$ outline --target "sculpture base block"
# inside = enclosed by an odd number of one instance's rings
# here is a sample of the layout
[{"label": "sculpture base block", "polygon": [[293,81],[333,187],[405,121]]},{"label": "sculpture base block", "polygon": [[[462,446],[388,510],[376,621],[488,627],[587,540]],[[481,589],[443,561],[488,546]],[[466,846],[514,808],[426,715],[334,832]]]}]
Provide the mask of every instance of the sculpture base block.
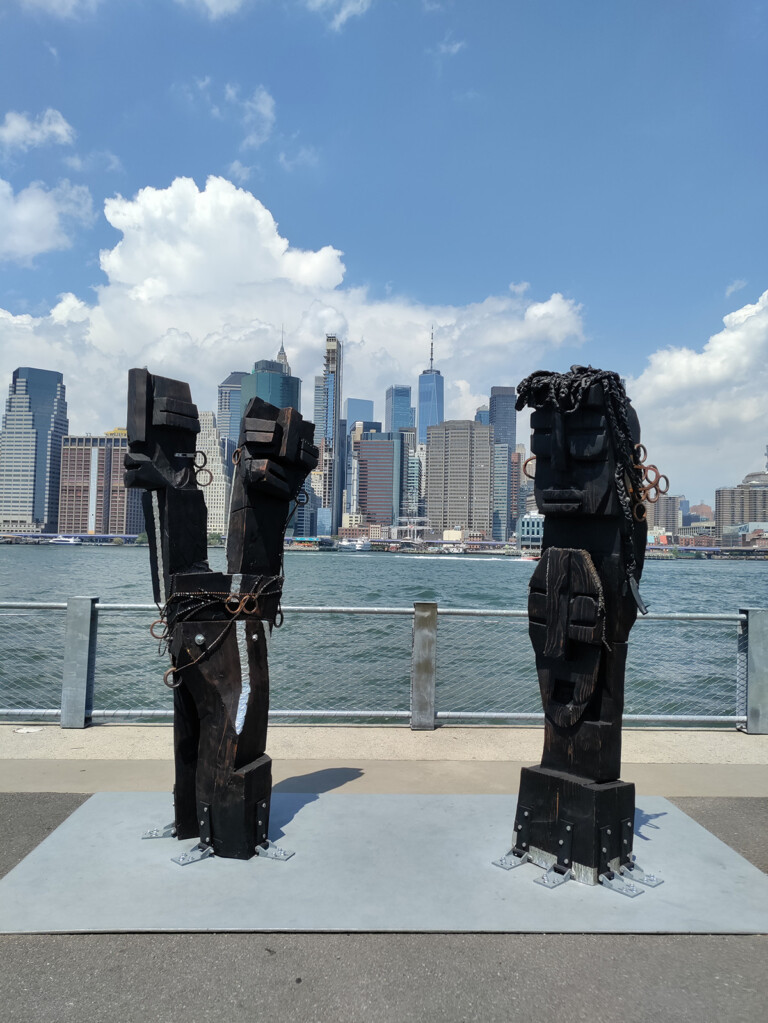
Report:
[{"label": "sculpture base block", "polygon": [[596,885],[600,874],[617,870],[628,861],[632,851],[635,804],[635,785],[620,780],[598,783],[577,776],[540,767],[522,768],[514,834],[514,849],[521,853],[528,853],[535,864],[547,868],[553,865],[564,871],[570,869],[575,879],[585,884]]}]

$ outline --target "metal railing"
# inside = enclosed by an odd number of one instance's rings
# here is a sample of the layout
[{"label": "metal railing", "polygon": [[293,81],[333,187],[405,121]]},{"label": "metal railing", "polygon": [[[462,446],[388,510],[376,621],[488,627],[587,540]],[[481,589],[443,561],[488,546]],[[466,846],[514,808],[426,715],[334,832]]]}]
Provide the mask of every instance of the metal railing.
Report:
[{"label": "metal railing", "polygon": [[[342,721],[408,723],[412,729],[432,729],[441,722],[534,723],[543,721],[533,652],[527,635],[527,611],[443,608],[432,602],[419,602],[410,607],[285,607],[286,622],[270,639],[271,721]],[[161,682],[168,663],[147,635],[148,625],[158,616],[155,604],[102,603],[95,597],[74,597],[65,602],[0,602],[0,626],[4,655],[0,668],[0,720],[60,720],[63,727],[82,727],[89,721],[171,720],[173,695]],[[625,691],[625,722],[635,724],[684,724],[729,725],[753,732],[768,732],[768,610],[744,609],[730,614],[688,613],[650,614],[640,619],[630,639]]]}]

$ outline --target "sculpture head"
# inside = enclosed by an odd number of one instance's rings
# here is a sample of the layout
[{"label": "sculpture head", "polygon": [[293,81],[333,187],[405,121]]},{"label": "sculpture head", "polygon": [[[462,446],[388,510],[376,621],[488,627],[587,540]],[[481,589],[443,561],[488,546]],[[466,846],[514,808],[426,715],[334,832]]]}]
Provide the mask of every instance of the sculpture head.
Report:
[{"label": "sculpture head", "polygon": [[162,489],[170,487],[195,489],[195,454],[197,435],[200,430],[197,408],[192,402],[188,383],[150,374],[146,369],[131,369],[129,373],[127,426],[128,450],[124,461],[125,469],[124,482],[126,487],[138,487],[150,490]]},{"label": "sculpture head", "polygon": [[617,374],[574,366],[569,374],[558,374],[539,371],[519,384],[517,409],[527,405],[533,408],[531,449],[535,459],[534,489],[538,508],[544,515],[565,516],[626,516],[625,498],[633,482],[635,445],[640,441],[639,423]]}]

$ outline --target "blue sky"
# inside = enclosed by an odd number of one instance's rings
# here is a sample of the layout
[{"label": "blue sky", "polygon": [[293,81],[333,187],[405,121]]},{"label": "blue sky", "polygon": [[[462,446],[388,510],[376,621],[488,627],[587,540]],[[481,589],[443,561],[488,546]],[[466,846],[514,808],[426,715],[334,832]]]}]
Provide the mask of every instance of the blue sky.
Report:
[{"label": "blue sky", "polygon": [[765,442],[768,327],[767,175],[768,15],[767,3],[439,0],[4,0],[0,13],[0,372],[5,381],[19,363],[64,371],[73,430],[97,430],[121,420],[126,370],[136,364],[190,380],[199,406],[214,407],[216,381],[275,352],[283,325],[289,358],[304,382],[304,412],[311,412],[311,378],[320,367],[324,330],[338,331],[346,341],[345,396],[373,398],[383,416],[383,391],[391,383],[412,383],[427,361],[430,325],[435,324],[436,362],[446,377],[447,415],[470,416],[493,384],[513,384],[535,368],[565,369],[575,361],[616,369],[627,378],[655,461],[672,476],[672,488],[696,501],[762,464]]}]

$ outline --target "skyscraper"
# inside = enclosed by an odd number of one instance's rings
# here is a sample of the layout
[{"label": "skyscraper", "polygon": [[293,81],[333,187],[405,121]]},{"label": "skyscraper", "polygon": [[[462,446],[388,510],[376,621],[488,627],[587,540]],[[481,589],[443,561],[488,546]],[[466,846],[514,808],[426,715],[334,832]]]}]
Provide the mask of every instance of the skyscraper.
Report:
[{"label": "skyscraper", "polygon": [[494,444],[492,427],[467,420],[453,420],[429,428],[427,451],[427,477],[426,490],[427,512],[432,528],[440,532],[448,529],[468,531],[490,538],[492,533]]},{"label": "skyscraper", "polygon": [[62,440],[68,429],[66,394],[62,373],[21,366],[13,372],[0,437],[0,527],[24,532],[53,531],[57,530]]},{"label": "skyscraper", "polygon": [[359,477],[358,490],[359,510],[364,516],[364,522],[390,526],[396,524],[401,512],[403,473],[404,441],[401,434],[379,433],[365,433],[359,442],[357,454]]},{"label": "skyscraper", "polygon": [[440,371],[433,368],[433,339],[430,346],[430,364],[427,370],[422,371],[419,378],[418,401],[418,442],[426,445],[428,436],[427,432],[429,427],[443,422],[444,416],[444,382]]},{"label": "skyscraper", "polygon": [[491,390],[489,406],[489,416],[488,421],[494,428],[494,443],[508,445],[510,453],[515,451],[516,443],[516,387],[494,386]]},{"label": "skyscraper", "polygon": [[343,417],[347,425],[347,434],[353,429],[355,422],[369,422],[374,420],[374,404],[371,400],[355,398],[346,398],[343,404]]},{"label": "skyscraper", "polygon": [[233,371],[218,386],[218,398],[217,421],[220,432],[222,436],[232,440],[237,444],[238,440],[241,415],[241,391],[242,379],[250,375],[243,371]]},{"label": "skyscraper", "polygon": [[290,407],[300,410],[301,396],[301,380],[291,374],[284,348],[282,344],[276,360],[260,360],[255,363],[253,371],[241,379],[240,413],[241,417],[251,398],[258,397],[279,408]]},{"label": "skyscraper", "polygon": [[411,406],[411,387],[407,385],[392,385],[386,390],[385,405],[385,432],[396,433],[402,428],[409,428],[415,426],[415,408]]},{"label": "skyscraper", "polygon": [[128,450],[127,431],[123,428],[117,428],[102,435],[64,436],[62,442],[58,532],[72,534],[138,534],[145,528],[141,502],[141,492],[135,488],[125,488],[123,483],[124,457]]},{"label": "skyscraper", "polygon": [[197,441],[197,448],[207,456],[205,468],[211,472],[211,482],[202,489],[207,511],[207,526],[209,532],[216,532],[224,535],[228,532],[230,496],[233,468],[232,457],[237,443],[222,436],[217,426],[214,413],[209,411],[199,412],[200,430]]},{"label": "skyscraper", "polygon": [[474,419],[475,421],[484,425],[490,425],[490,414],[488,405],[482,405],[477,408]]},{"label": "skyscraper", "polygon": [[315,377],[315,399],[314,403],[315,425],[315,442],[320,450],[319,467],[323,472],[322,507],[330,510],[330,533],[336,534],[341,524],[342,510],[341,506],[344,483],[344,463],[346,455],[346,438],[340,436],[342,375],[342,344],[336,335],[326,335],[324,366],[322,377]]}]

